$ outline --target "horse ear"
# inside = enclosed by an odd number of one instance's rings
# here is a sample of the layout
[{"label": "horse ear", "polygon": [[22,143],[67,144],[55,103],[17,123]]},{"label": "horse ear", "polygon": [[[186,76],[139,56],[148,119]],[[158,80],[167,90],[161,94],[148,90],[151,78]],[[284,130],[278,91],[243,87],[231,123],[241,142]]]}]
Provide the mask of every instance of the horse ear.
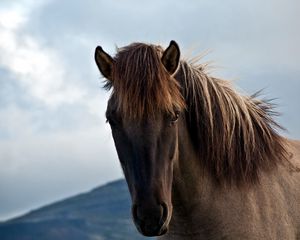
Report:
[{"label": "horse ear", "polygon": [[112,71],[114,62],[113,58],[102,49],[102,47],[98,46],[97,46],[95,50],[95,56],[94,54],[95,60],[95,61],[99,69],[103,76],[109,80],[112,80]]},{"label": "horse ear", "polygon": [[178,44],[174,41],[172,40],[169,45],[167,49],[164,52],[162,58],[162,62],[167,71],[172,75],[175,73],[179,65],[180,54],[180,50]]}]

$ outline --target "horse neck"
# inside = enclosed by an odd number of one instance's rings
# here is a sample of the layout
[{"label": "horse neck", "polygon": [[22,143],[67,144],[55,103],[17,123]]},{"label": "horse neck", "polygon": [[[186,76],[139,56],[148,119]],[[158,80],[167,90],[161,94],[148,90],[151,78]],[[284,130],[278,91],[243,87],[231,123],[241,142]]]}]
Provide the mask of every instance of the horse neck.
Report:
[{"label": "horse neck", "polygon": [[[180,119],[178,129],[179,129],[178,144],[178,158],[174,166],[173,189],[173,202],[175,210],[177,206],[182,206],[185,208],[193,207],[193,205],[199,205],[199,200],[204,201],[206,200],[206,196],[211,196],[211,189],[213,189],[213,182],[206,171],[202,168],[199,159],[199,155],[196,151],[193,145],[188,131],[184,119]],[[199,197],[201,194],[201,200]],[[195,202],[192,202],[194,198]]]},{"label": "horse neck", "polygon": [[[168,237],[160,239],[198,239],[201,237],[197,233],[199,229],[199,224],[203,224],[204,220],[198,217],[201,216],[207,216],[209,215],[205,212],[208,207],[214,194],[212,182],[205,172],[201,167],[198,157],[199,156],[196,152],[191,141],[188,131],[185,125],[185,120],[181,119],[178,122],[179,135],[178,138],[178,159],[174,163],[172,199],[173,207],[173,212]],[[186,235],[186,238],[182,237]]]}]

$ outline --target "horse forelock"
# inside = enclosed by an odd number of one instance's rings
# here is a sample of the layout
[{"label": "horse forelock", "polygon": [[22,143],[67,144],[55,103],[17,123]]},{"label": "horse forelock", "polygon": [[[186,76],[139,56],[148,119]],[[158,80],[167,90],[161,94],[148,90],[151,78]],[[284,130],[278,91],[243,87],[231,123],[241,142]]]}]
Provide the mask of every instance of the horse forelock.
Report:
[{"label": "horse forelock", "polygon": [[130,118],[138,120],[144,117],[150,117],[155,115],[158,111],[170,113],[174,113],[174,111],[183,109],[185,105],[184,100],[180,91],[180,87],[178,83],[166,70],[162,64],[161,59],[163,49],[161,47],[153,45],[148,45],[141,43],[134,43],[119,50],[114,59],[113,76],[111,82],[107,82],[106,87],[114,89],[112,93],[116,102],[117,110],[121,113],[124,118]]}]

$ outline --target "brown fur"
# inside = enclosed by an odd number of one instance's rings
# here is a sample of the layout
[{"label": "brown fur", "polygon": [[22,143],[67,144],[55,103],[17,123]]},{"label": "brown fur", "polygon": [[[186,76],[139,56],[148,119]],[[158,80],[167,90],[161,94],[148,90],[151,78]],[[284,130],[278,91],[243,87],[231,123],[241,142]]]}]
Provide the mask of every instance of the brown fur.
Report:
[{"label": "brown fur", "polygon": [[214,78],[204,73],[203,66],[182,61],[176,75],[172,78],[165,69],[161,62],[162,48],[158,46],[135,43],[120,49],[114,59],[112,81],[108,80],[105,86],[108,90],[113,86],[113,95],[116,99],[117,107],[123,117],[138,120],[148,116],[153,116],[159,111],[173,113],[177,110],[182,110],[186,108],[187,123],[193,144],[199,155],[199,161],[218,184],[225,184],[243,186],[258,182],[261,172],[275,169],[278,164],[287,163],[289,156],[286,150],[285,139],[276,132],[276,128],[281,128],[273,119],[274,111],[271,103],[257,99],[255,95],[250,97],[241,95],[234,90],[228,81]]},{"label": "brown fur", "polygon": [[[174,113],[175,110],[180,110],[184,108],[184,101],[180,92],[180,87],[177,81],[171,77],[163,66],[161,62],[162,49],[153,45],[148,45],[139,43],[135,43],[119,50],[114,59],[115,61],[112,77],[113,81],[107,81],[105,87],[105,88],[110,89],[113,84],[113,93],[117,99],[118,110],[121,112],[123,117],[138,120],[144,117],[152,116],[159,111],[170,113]],[[145,70],[144,66],[148,66]]]}]

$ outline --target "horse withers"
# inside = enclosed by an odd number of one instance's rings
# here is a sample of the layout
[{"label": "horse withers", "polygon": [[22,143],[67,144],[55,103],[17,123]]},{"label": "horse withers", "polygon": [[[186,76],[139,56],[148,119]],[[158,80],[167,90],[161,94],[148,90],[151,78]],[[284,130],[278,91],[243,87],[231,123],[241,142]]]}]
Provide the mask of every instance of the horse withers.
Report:
[{"label": "horse withers", "polygon": [[205,66],[197,63],[181,60],[179,45],[173,40],[165,50],[160,46],[137,43],[119,49],[115,57],[111,57],[101,47],[97,47],[95,53],[95,61],[101,73],[106,79],[104,88],[113,90],[107,106],[106,116],[110,126],[118,155],[132,199],[132,214],[134,222],[139,232],[146,236],[157,236],[161,239],[254,239],[300,239],[300,142],[286,139],[276,131],[281,127],[273,120],[274,111],[271,102],[259,100],[256,95],[244,96],[235,91],[230,82],[209,76],[205,71]]}]

